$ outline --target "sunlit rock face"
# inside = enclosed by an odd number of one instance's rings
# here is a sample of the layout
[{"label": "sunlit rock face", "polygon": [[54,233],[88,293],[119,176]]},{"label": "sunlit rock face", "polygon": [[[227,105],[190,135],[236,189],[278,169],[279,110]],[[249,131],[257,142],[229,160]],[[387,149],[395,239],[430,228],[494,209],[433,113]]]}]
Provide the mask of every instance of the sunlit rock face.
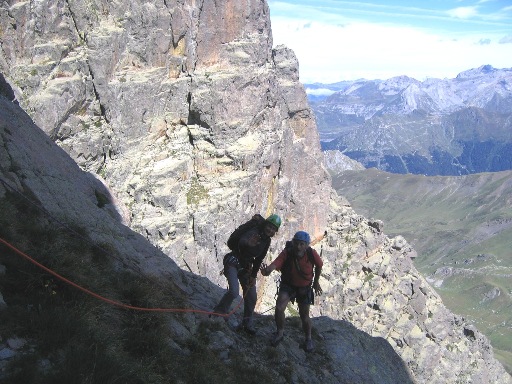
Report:
[{"label": "sunlit rock face", "polygon": [[326,226],[330,181],[323,167],[316,127],[298,76],[297,60],[290,50],[280,46],[273,51],[268,7],[265,2],[257,1],[112,2],[50,2],[19,3],[3,9],[2,25],[3,33],[2,71],[11,84],[18,101],[40,127],[84,169],[102,177],[123,208],[123,220],[167,253],[181,265],[186,261],[193,270],[215,280],[227,235],[236,225],[256,212],[281,214],[286,224],[281,232],[283,238],[300,228],[319,235]]}]

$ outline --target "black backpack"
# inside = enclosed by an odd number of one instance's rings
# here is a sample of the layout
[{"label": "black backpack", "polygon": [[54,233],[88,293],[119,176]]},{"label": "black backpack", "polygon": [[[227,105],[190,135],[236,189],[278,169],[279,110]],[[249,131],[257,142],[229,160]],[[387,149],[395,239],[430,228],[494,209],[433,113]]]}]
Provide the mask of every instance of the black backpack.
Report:
[{"label": "black backpack", "polygon": [[239,251],[239,241],[243,234],[252,229],[256,228],[265,222],[265,219],[259,214],[255,214],[250,220],[244,223],[235,229],[231,234],[227,241],[227,245],[230,250],[235,251]]}]

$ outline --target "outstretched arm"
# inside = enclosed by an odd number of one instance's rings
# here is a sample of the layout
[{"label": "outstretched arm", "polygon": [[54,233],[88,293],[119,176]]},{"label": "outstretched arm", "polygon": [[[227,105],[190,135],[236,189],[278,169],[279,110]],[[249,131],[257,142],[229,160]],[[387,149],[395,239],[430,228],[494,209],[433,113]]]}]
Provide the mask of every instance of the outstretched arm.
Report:
[{"label": "outstretched arm", "polygon": [[268,265],[262,264],[260,270],[262,275],[265,276],[269,276],[271,272],[275,270],[276,268],[277,267],[273,264]]}]

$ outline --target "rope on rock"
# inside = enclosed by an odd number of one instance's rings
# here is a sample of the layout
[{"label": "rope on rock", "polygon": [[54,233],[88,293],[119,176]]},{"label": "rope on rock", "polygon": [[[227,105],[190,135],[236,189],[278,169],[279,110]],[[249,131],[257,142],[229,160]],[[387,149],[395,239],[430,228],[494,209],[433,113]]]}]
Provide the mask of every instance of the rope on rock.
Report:
[{"label": "rope on rock", "polygon": [[[206,310],[194,309],[157,308],[146,308],[128,305],[120,302],[103,297],[77,284],[62,276],[38,262],[5,240],[0,237],[0,242],[5,245],[16,253],[53,276],[66,283],[80,290],[85,293],[111,305],[127,309],[139,311],[158,312],[186,312],[199,313],[228,318],[242,305],[244,298],[243,296],[236,307],[231,312],[224,314],[214,312]],[[17,190],[0,177],[0,182],[5,187],[19,196],[27,203],[43,212],[48,217],[56,222],[66,229],[86,242],[91,243],[90,240],[78,233],[67,225],[56,218],[45,209],[32,201]],[[95,244],[92,244],[107,254],[108,252]]]},{"label": "rope on rock", "polygon": [[14,246],[4,239],[0,238],[0,243],[2,243],[16,253],[43,270],[69,285],[70,285],[89,295],[94,297],[111,305],[131,310],[151,312],[178,312],[199,313],[218,316],[221,317],[229,317],[238,309],[243,301],[243,297],[237,306],[228,314],[223,314],[205,310],[195,309],[163,308],[147,308],[134,306],[126,304],[106,298],[88,289],[83,287],[64,277],[47,267],[38,262],[31,257]]}]

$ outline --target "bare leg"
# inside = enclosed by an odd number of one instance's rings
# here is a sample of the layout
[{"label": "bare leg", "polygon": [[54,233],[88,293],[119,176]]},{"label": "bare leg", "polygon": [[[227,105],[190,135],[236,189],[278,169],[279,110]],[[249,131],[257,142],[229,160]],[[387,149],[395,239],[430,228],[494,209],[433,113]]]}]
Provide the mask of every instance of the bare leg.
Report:
[{"label": "bare leg", "polygon": [[275,314],[275,320],[277,329],[277,333],[276,337],[282,337],[284,332],[285,318],[285,310],[289,302],[290,298],[287,292],[280,291],[278,297],[276,301]]},{"label": "bare leg", "polygon": [[308,304],[299,304],[299,314],[301,319],[302,325],[303,330],[306,338],[306,340],[310,340],[312,336],[311,337],[312,325],[311,320],[309,315],[310,305]]},{"label": "bare leg", "polygon": [[299,304],[299,313],[301,318],[302,326],[304,333],[306,338],[304,347],[306,352],[310,352],[314,350],[314,345],[311,334],[312,328],[312,323],[309,314],[310,304]]}]

